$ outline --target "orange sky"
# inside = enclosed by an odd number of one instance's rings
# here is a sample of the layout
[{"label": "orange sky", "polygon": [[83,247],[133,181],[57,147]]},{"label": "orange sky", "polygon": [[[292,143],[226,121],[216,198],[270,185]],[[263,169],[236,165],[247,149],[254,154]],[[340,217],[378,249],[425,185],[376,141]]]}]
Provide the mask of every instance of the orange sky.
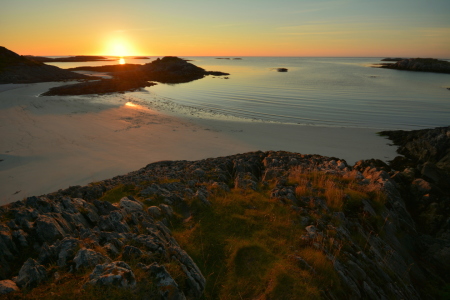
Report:
[{"label": "orange sky", "polygon": [[398,0],[394,1],[338,0],[334,1],[308,0],[281,0],[277,1],[255,0],[228,1],[202,0],[183,1],[179,0],[165,1],[141,0],[115,1],[3,0],[0,14],[0,45],[23,55],[137,55],[226,56],[390,56],[450,58],[450,0]]}]

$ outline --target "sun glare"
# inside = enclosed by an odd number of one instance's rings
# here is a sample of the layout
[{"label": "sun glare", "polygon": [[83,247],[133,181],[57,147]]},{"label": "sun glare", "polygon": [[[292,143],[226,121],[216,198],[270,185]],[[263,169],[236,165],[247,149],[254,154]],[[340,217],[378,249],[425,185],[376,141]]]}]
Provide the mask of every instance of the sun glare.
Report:
[{"label": "sun glare", "polygon": [[107,55],[112,56],[121,57],[123,58],[129,56],[135,55],[133,47],[132,47],[128,41],[123,38],[117,38],[115,39],[111,39],[107,44],[106,51],[105,51]]}]

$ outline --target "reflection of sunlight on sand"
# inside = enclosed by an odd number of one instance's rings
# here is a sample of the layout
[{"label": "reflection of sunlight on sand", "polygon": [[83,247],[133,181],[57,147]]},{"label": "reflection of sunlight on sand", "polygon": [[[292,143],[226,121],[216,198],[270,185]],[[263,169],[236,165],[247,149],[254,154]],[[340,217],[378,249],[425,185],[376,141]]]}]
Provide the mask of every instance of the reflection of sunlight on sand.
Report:
[{"label": "reflection of sunlight on sand", "polygon": [[125,102],[125,106],[129,108],[139,109],[143,109],[143,107],[141,105],[135,104],[131,102],[127,102],[126,104]]}]

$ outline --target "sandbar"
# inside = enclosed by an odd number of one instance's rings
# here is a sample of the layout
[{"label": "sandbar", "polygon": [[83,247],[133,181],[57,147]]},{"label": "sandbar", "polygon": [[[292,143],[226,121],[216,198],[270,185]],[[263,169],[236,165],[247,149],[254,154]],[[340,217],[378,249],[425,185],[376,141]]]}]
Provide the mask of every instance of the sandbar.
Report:
[{"label": "sandbar", "polygon": [[316,154],[341,158],[352,164],[361,159],[377,158],[386,161],[397,156],[395,147],[388,145],[389,141],[376,135],[377,129],[307,126],[239,120],[225,120],[187,116],[156,109],[132,93],[104,95],[62,96],[38,96],[50,88],[68,83],[46,83],[11,85],[0,85],[0,205],[31,196],[45,194],[76,185],[84,185],[134,171],[150,163],[163,160],[195,160],[260,150],[282,150],[307,154]]}]

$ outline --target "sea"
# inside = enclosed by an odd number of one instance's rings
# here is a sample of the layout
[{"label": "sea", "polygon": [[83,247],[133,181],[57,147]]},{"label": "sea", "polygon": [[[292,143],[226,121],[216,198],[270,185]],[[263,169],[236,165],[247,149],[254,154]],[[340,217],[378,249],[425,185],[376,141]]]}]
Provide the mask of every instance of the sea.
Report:
[{"label": "sea", "polygon": [[[380,63],[382,58],[302,57],[181,57],[208,71],[221,71],[231,74],[227,76],[208,76],[202,79],[182,84],[160,84],[130,94],[154,107],[168,108],[179,113],[198,117],[263,122],[270,122],[316,126],[346,127],[412,130],[450,125],[450,74],[404,71],[372,67]],[[98,62],[80,62],[50,63],[61,68],[118,64],[118,61]],[[125,63],[147,64],[158,57],[149,57],[149,59],[135,59],[125,58]],[[278,68],[286,68],[288,72],[278,72]]]}]

